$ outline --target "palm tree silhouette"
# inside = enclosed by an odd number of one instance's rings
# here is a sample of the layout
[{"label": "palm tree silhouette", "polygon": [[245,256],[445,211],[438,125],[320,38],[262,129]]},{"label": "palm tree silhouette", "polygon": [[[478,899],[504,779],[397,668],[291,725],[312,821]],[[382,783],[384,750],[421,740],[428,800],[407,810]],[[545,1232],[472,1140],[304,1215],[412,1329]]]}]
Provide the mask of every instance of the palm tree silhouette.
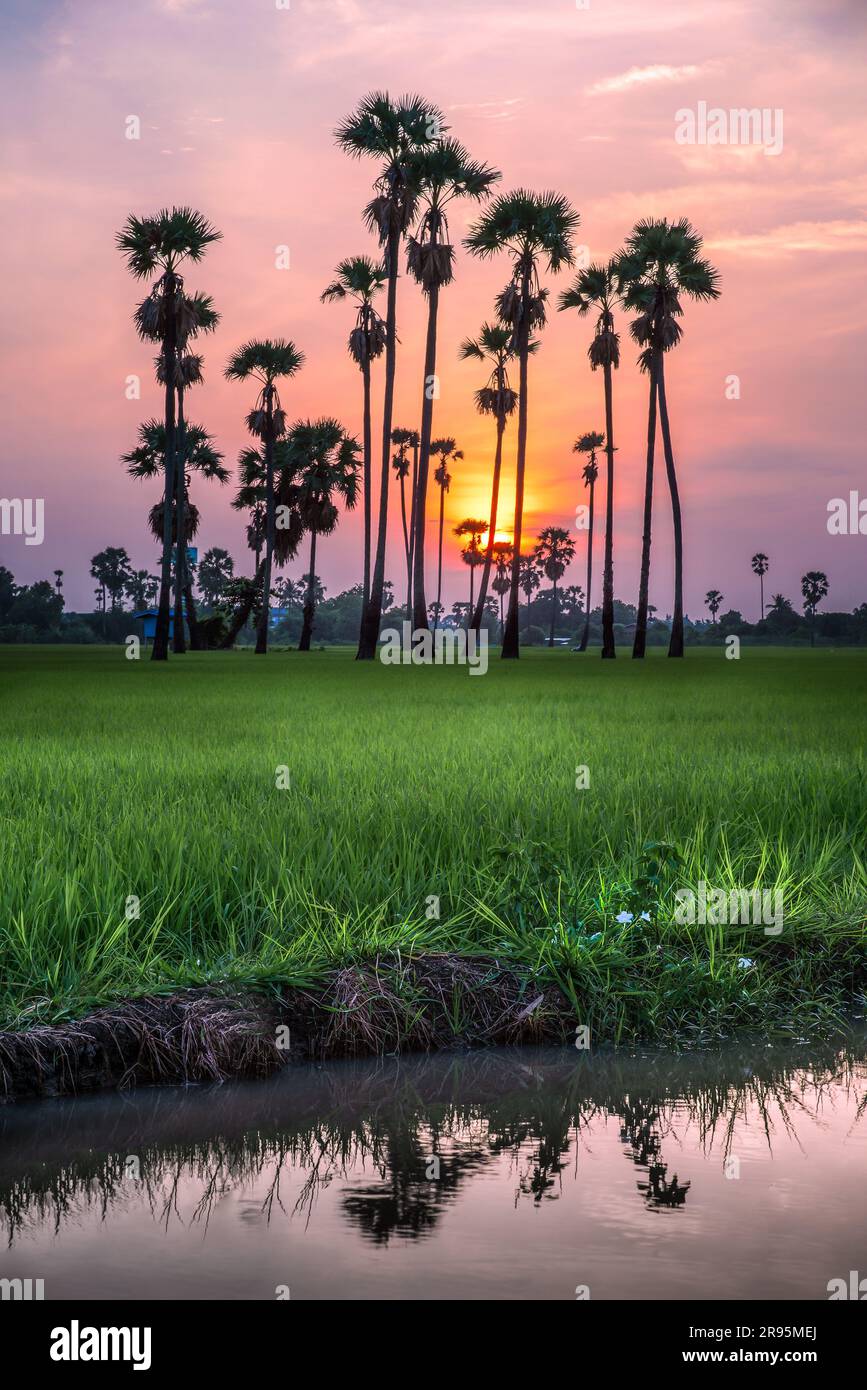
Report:
[{"label": "palm tree silhouette", "polygon": [[802,576],[801,585],[805,613],[810,617],[810,629],[811,647],[815,646],[815,621],[818,604],[827,596],[829,589],[829,583],[825,572],[811,571]]},{"label": "palm tree silhouette", "polygon": [[298,422],[290,429],[286,440],[288,456],[295,466],[298,491],[298,506],[302,522],[311,537],[310,556],[302,628],[298,651],[309,651],[314,622],[316,599],[316,552],[318,536],[332,533],[338,524],[339,510],[333,498],[338,497],[348,509],[354,509],[357,500],[360,446],[355,439],[347,435],[338,421],[330,417],[313,421]]},{"label": "palm tree silhouette", "polygon": [[[508,417],[514,413],[518,402],[517,393],[510,387],[507,368],[508,362],[514,358],[513,333],[505,325],[492,325],[486,322],[482,326],[478,338],[464,340],[459,349],[459,357],[464,360],[472,359],[490,363],[492,370],[486,384],[475,392],[478,413],[495,417],[497,430],[492,482],[490,518],[484,564],[476,607],[470,621],[470,629],[479,631],[494,555],[502,458],[503,436]],[[532,339],[528,346],[528,353],[533,354],[538,348],[538,343]]]},{"label": "palm tree silhouette", "polygon": [[478,202],[487,197],[491,187],[501,176],[499,172],[472,158],[463,145],[452,137],[443,137],[417,154],[413,163],[413,174],[421,209],[417,227],[408,242],[407,269],[421,287],[428,303],[417,491],[415,513],[415,538],[413,562],[413,623],[416,630],[427,627],[424,560],[425,552],[426,503],[435,392],[438,306],[440,289],[452,282],[454,271],[454,249],[449,240],[447,209],[456,198],[471,198]]},{"label": "palm tree silhouette", "polygon": [[454,528],[453,534],[458,537],[469,537],[468,543],[461,553],[464,563],[470,567],[470,589],[468,621],[471,621],[474,613],[474,577],[475,569],[484,559],[480,547],[481,537],[485,532],[487,525],[484,519],[467,518]]},{"label": "palm tree silhouette", "polygon": [[716,625],[716,615],[724,599],[724,595],[718,589],[713,589],[707,592],[705,599],[705,604],[710,611],[713,624]]},{"label": "palm tree silhouette", "polygon": [[629,329],[642,350],[639,361],[651,380],[643,542],[639,599],[633,657],[645,656],[652,511],[653,444],[657,400],[673,515],[675,563],[674,606],[668,656],[682,658],[684,654],[683,610],[683,548],[681,512],[665,391],[664,355],[681,341],[682,296],[702,301],[719,298],[718,274],[708,261],[700,257],[702,239],[685,218],[676,221],[645,219],[637,223],[626,242],[625,253],[615,259],[618,281],[624,285],[623,301],[627,308],[638,312]]},{"label": "palm tree silhouette", "polygon": [[379,511],[376,549],[369,601],[362,611],[357,660],[375,659],[383,601],[388,508],[388,493],[393,406],[396,366],[396,297],[400,243],[415,220],[418,198],[414,164],[415,156],[441,136],[444,120],[441,113],[419,96],[407,95],[392,101],[387,92],[373,92],[363,98],[355,110],[338,127],[334,135],[339,146],[354,158],[373,157],[383,162],[374,184],[375,194],[364,213],[368,227],[379,237],[387,279],[387,296],[384,399]]},{"label": "palm tree silhouette", "polygon": [[552,582],[552,608],[548,647],[553,647],[557,612],[557,582],[574,556],[575,544],[566,529],[551,526],[543,529],[540,533],[534,552],[537,566]]},{"label": "palm tree silhouette", "polygon": [[[526,598],[527,632],[529,634],[532,595],[540,588],[542,578],[535,553],[519,556],[519,585]],[[511,574],[509,580],[509,592],[511,592]]]},{"label": "palm tree silhouette", "polygon": [[592,431],[582,434],[573,446],[573,451],[589,455],[589,459],[582,472],[584,482],[590,491],[587,554],[587,573],[585,622],[578,650],[582,652],[586,651],[589,638],[592,583],[592,553],[593,541],[595,484],[598,477],[598,466],[596,460],[596,451],[605,445],[605,436],[598,432]]},{"label": "palm tree silhouette", "polygon": [[[582,316],[598,310],[594,335],[587,352],[593,370],[603,367],[607,461],[606,480],[606,519],[603,576],[602,626],[602,659],[616,658],[614,634],[613,527],[614,468],[613,401],[612,369],[618,368],[620,360],[619,335],[614,329],[614,307],[621,302],[616,260],[611,260],[605,265],[594,264],[581,271],[573,285],[560,296],[559,310],[575,307]],[[580,650],[586,650],[586,635],[589,631],[590,596],[588,579],[587,620]]]},{"label": "palm tree silhouette", "polygon": [[[187,538],[186,519],[189,491],[189,472],[195,471],[208,480],[216,479],[223,486],[230,478],[229,470],[223,466],[223,454],[215,448],[213,438],[200,425],[184,424],[183,431],[176,434],[176,474],[182,486],[174,492],[173,514],[170,521],[176,553],[179,548],[177,537],[183,534],[185,547]],[[165,473],[166,435],[164,422],[151,419],[139,427],[139,444],[120,458],[126,464],[129,475],[138,479],[149,479]],[[193,650],[200,650],[204,645],[200,637],[192,589],[192,578],[185,563],[182,573],[182,591]],[[158,512],[161,520],[165,519],[165,498]],[[175,624],[183,619],[175,609]],[[179,520],[179,510],[183,510],[183,520]]]},{"label": "palm tree silhouette", "polygon": [[355,325],[348,337],[348,352],[361,371],[363,384],[363,496],[364,540],[362,610],[368,604],[370,593],[371,518],[372,510],[371,373],[371,362],[383,354],[386,342],[386,325],[374,307],[373,301],[387,279],[384,265],[365,255],[359,255],[342,260],[334,272],[336,277],[320,295],[321,302],[352,298],[358,306]]},{"label": "palm tree silhouette", "polygon": [[511,583],[510,572],[513,553],[513,548],[510,541],[500,541],[494,543],[493,550],[496,572],[491,584],[492,588],[499,598],[499,633],[501,642],[504,629],[504,618],[503,603],[504,595],[509,592]]},{"label": "palm tree silhouette", "polygon": [[157,277],[146,300],[136,309],[135,320],[141,337],[160,341],[160,356],[164,365],[166,447],[163,509],[165,530],[163,535],[159,603],[151,660],[168,660],[171,570],[171,524],[175,477],[176,422],[174,373],[167,364],[175,364],[178,346],[184,342],[183,328],[179,321],[183,306],[183,280],[177,268],[187,260],[198,263],[208,247],[222,236],[202,214],[188,207],[172,207],[144,219],[131,214],[116,238],[117,247],[126,258],[127,267],[135,278],[145,280]]},{"label": "palm tree silhouette", "polygon": [[761,602],[760,621],[764,620],[765,610],[763,595],[763,579],[768,570],[769,566],[768,556],[762,552],[758,552],[752,556],[751,565],[752,570],[760,579],[760,598]]},{"label": "palm tree silhouette", "polygon": [[233,354],[225,370],[226,379],[243,382],[251,377],[262,385],[253,409],[246,418],[249,432],[263,441],[266,526],[262,609],[259,619],[255,654],[267,654],[272,570],[276,528],[276,500],[274,482],[274,453],[276,443],[285,432],[285,414],[281,406],[276,384],[280,378],[294,376],[303,366],[304,356],[291,341],[280,339],[250,340]]},{"label": "palm tree silhouette", "polygon": [[[406,613],[408,619],[412,617],[412,573],[414,542],[414,525],[418,470],[418,452],[419,436],[417,432],[403,427],[398,427],[392,430],[392,443],[397,446],[397,452],[392,458],[392,465],[400,484],[401,513],[407,571],[407,600]],[[410,515],[408,520],[406,502],[406,480],[410,473],[409,448],[413,448],[412,478],[410,488]]]},{"label": "palm tree silhouette", "polygon": [[512,343],[519,362],[519,393],[515,515],[513,534],[514,553],[508,613],[501,654],[506,660],[519,658],[518,596],[528,425],[528,363],[532,333],[544,326],[547,291],[540,287],[538,271],[541,260],[552,274],[573,263],[572,238],[580,219],[565,197],[549,191],[539,195],[520,188],[512,193],[498,196],[471,229],[463,244],[473,254],[486,259],[504,250],[512,259],[512,277],[497,301],[498,318],[512,329]]},{"label": "palm tree silhouette", "polygon": [[435,471],[435,483],[440,489],[438,548],[437,614],[435,624],[435,629],[443,612],[441,601],[442,595],[442,570],[444,519],[444,498],[450,487],[451,477],[448,471],[448,460],[463,460],[463,452],[456,449],[456,443],[453,438],[445,437],[431,442],[430,453],[441,460]]}]

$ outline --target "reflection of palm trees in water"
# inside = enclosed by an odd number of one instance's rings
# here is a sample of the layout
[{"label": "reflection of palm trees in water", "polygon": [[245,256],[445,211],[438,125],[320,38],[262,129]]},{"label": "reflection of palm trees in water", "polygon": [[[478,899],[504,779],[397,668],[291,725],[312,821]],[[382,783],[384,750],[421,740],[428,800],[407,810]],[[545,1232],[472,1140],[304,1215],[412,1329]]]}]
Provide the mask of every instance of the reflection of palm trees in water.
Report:
[{"label": "reflection of palm trees in water", "polygon": [[[517,1174],[513,1200],[540,1204],[558,1198],[570,1154],[576,1167],[583,1134],[600,1119],[619,1117],[619,1137],[640,1175],[637,1186],[647,1210],[682,1208],[690,1187],[663,1160],[663,1146],[691,1126],[693,1149],[730,1153],[738,1117],[771,1139],[777,1127],[794,1138],[796,1117],[809,1118],[838,1095],[852,1097],[857,1119],[865,1114],[863,1052],[813,1047],[809,1066],[786,1052],[734,1050],[715,1056],[636,1058],[619,1056],[575,1060],[562,1052],[500,1051],[467,1058],[430,1057],[392,1063],[360,1064],[284,1076],[252,1087],[142,1092],[124,1101],[63,1102],[0,1112],[0,1216],[12,1245],[22,1230],[45,1223],[59,1230],[91,1207],[104,1217],[132,1203],[148,1202],[156,1220],[181,1220],[181,1199],[195,1198],[188,1219],[205,1223],[221,1196],[257,1186],[254,1208],[265,1222],[303,1212],[309,1222],[319,1191],[338,1182],[342,1215],[364,1238],[383,1244],[393,1235],[412,1240],[431,1234],[468,1183],[506,1157]],[[124,1178],[123,1155],[139,1156],[141,1181],[132,1184]],[[111,1152],[97,1152],[94,1135],[110,1134]]]},{"label": "reflection of palm trees in water", "polygon": [[662,1138],[659,1128],[662,1119],[659,1108],[655,1103],[648,1104],[640,1100],[631,1100],[627,1095],[620,1109],[621,1122],[620,1137],[636,1166],[647,1170],[647,1181],[637,1181],[638,1190],[644,1194],[646,1205],[651,1209],[683,1207],[691,1182],[680,1183],[676,1172],[669,1180],[667,1176],[668,1166],[660,1160]]}]

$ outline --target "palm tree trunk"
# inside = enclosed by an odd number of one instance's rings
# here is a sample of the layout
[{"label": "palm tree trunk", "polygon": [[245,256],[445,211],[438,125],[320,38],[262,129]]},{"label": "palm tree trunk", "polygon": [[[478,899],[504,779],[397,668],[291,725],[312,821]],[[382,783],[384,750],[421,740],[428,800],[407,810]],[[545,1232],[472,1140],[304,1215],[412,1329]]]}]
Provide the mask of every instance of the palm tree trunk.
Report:
[{"label": "palm tree trunk", "polygon": [[197,617],[197,614],[192,591],[192,583],[189,576],[185,574],[185,580],[184,595],[187,623],[190,635],[190,650],[195,651],[205,650],[205,645],[202,639]]},{"label": "palm tree trunk", "polygon": [[400,478],[400,492],[402,527],[403,531],[405,555],[407,568],[407,617],[410,617],[409,602],[410,604],[412,565],[410,543],[410,533],[407,519],[405,477],[402,472]]},{"label": "palm tree trunk", "polygon": [[651,372],[648,421],[646,465],[642,546],[638,607],[632,655],[634,659],[643,659],[645,655],[647,626],[649,577],[652,519],[653,474],[655,446],[657,406],[657,369],[654,361]]},{"label": "palm tree trunk", "polygon": [[176,477],[176,540],[174,594],[174,616],[172,649],[175,654],[186,654],[186,643],[184,629],[183,598],[186,581],[186,483],[184,388],[179,384],[177,388],[177,454],[175,471]]},{"label": "palm tree trunk", "polygon": [[684,657],[683,578],[683,546],[682,519],[678,487],[672,448],[664,378],[664,361],[660,358],[658,383],[660,419],[666,467],[672,506],[673,522],[675,571],[673,620],[668,653],[668,657],[679,658]]},{"label": "palm tree trunk", "polygon": [[502,638],[504,626],[503,605],[503,596],[501,592],[499,595],[500,623],[500,639],[502,642]]},{"label": "palm tree trunk", "polygon": [[503,436],[505,427],[505,418],[501,410],[497,418],[497,438],[493,474],[488,540],[478,598],[475,610],[470,619],[469,630],[479,632],[491,573],[494,541],[498,509],[498,499],[501,469]]},{"label": "palm tree trunk", "polygon": [[468,619],[474,612],[474,573],[475,565],[471,563],[469,567],[470,571],[470,595],[468,607]]},{"label": "palm tree trunk", "polygon": [[165,278],[166,322],[162,347],[163,361],[166,367],[165,406],[165,460],[163,542],[161,562],[159,602],[151,657],[153,661],[168,659],[170,614],[172,510],[175,479],[175,394],[174,365],[176,353],[175,292],[175,276],[167,271]]},{"label": "palm tree trunk", "polygon": [[376,656],[383,601],[387,528],[391,437],[396,364],[396,298],[400,233],[393,227],[389,230],[386,257],[388,276],[384,401],[383,412],[382,455],[377,543],[370,597],[363,610],[356,660],[374,660]]},{"label": "palm tree trunk", "polygon": [[238,635],[246,623],[254,606],[255,588],[261,584],[264,570],[264,560],[257,565],[254,577],[254,588],[249,597],[237,609],[227,632],[220,645],[221,650],[231,649]]},{"label": "palm tree trunk", "polygon": [[269,629],[272,567],[275,538],[276,503],[274,488],[273,388],[270,383],[265,389],[266,423],[265,447],[266,481],[266,532],[262,604],[258,627],[255,654],[267,654]]},{"label": "palm tree trunk", "polygon": [[303,610],[303,618],[301,635],[299,641],[298,651],[309,652],[313,627],[315,608],[315,573],[317,532],[314,528],[311,532],[310,565],[306,595]]},{"label": "palm tree trunk", "polygon": [[554,577],[552,591],[552,608],[549,638],[549,648],[553,648],[554,642],[557,607],[557,592],[556,579]]},{"label": "palm tree trunk", "polygon": [[425,540],[426,506],[433,413],[433,399],[431,383],[436,371],[437,325],[439,286],[434,282],[428,297],[428,315],[424,370],[424,381],[417,489],[413,567],[413,626],[415,630],[428,629],[428,622],[425,583]]},{"label": "palm tree trunk", "polygon": [[588,538],[587,569],[586,607],[584,627],[579,647],[580,652],[586,652],[589,639],[591,607],[593,542],[594,516],[594,505],[595,483],[591,481],[590,490],[590,500]]},{"label": "palm tree trunk", "polygon": [[[613,424],[613,397],[612,368],[609,360],[603,363],[605,401],[607,466],[606,471],[606,517],[603,580],[602,623],[602,649],[601,654],[603,659],[614,659],[616,655],[614,632],[613,532],[614,453]],[[589,614],[589,599],[588,595],[588,618]]]},{"label": "palm tree trunk", "polygon": [[761,603],[760,622],[765,618],[765,609],[763,595],[763,575],[760,575],[760,605]]},{"label": "palm tree trunk", "polygon": [[528,384],[530,271],[525,268],[522,279],[521,306],[522,310],[518,344],[519,356],[519,404],[514,531],[513,538],[514,549],[508,610],[501,654],[502,659],[519,659],[519,625],[518,618],[520,561],[528,421]]},{"label": "palm tree trunk", "polygon": [[416,521],[418,494],[419,445],[416,441],[413,445],[413,458],[410,515],[409,552],[408,569],[407,604],[407,619],[412,619],[412,581],[414,565]]},{"label": "palm tree trunk", "polygon": [[365,352],[362,369],[363,377],[363,487],[364,537],[363,582],[362,614],[366,608],[370,598],[370,573],[372,518],[372,443],[371,420],[371,384],[370,361]]},{"label": "palm tree trunk", "polygon": [[[437,606],[434,627],[435,631],[438,626],[441,614],[440,607],[441,603],[442,579],[443,538],[444,526],[444,504],[445,488],[441,486],[440,493],[438,560]],[[416,622],[414,617],[414,627]]]}]

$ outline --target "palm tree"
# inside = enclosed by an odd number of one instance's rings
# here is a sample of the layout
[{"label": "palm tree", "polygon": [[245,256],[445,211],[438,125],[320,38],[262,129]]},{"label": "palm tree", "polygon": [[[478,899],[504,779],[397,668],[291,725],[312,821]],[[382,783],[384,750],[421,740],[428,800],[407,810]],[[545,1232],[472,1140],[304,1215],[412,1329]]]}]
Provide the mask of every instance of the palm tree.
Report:
[{"label": "palm tree", "polygon": [[470,584],[469,617],[471,621],[474,613],[474,577],[475,569],[484,559],[480,547],[481,538],[487,527],[486,521],[482,519],[467,518],[454,528],[453,534],[458,537],[469,537],[467,544],[461,553],[464,563],[470,567]]},{"label": "palm tree", "polygon": [[63,579],[64,571],[60,569],[55,569],[54,573],[55,583],[55,593],[58,595],[62,595],[63,585]]},{"label": "palm tree", "polygon": [[286,440],[288,456],[295,465],[299,493],[298,506],[302,522],[311,537],[310,556],[299,651],[309,651],[315,616],[316,596],[316,553],[318,536],[332,534],[339,522],[339,511],[335,498],[342,500],[347,509],[353,509],[357,502],[360,446],[357,441],[347,434],[335,418],[322,418],[314,421],[299,421],[290,429]]},{"label": "palm tree", "polygon": [[581,474],[590,494],[587,557],[586,609],[584,626],[578,650],[582,652],[586,651],[589,638],[592,585],[592,555],[593,541],[595,484],[598,477],[598,466],[596,460],[596,451],[605,445],[605,436],[599,432],[591,431],[582,435],[574,444],[573,451],[588,454],[589,460]]},{"label": "palm tree", "polygon": [[413,563],[414,608],[413,621],[414,629],[427,628],[424,562],[427,490],[430,460],[437,345],[437,324],[440,289],[452,282],[454,271],[454,249],[449,240],[447,208],[457,198],[470,198],[478,202],[487,197],[493,184],[501,177],[499,172],[472,158],[467,150],[454,138],[444,137],[418,154],[413,166],[421,212],[415,230],[408,242],[408,271],[421,287],[428,303],[428,315],[424,367],[418,479],[415,515],[415,539]]},{"label": "palm tree", "polygon": [[[456,449],[455,439],[447,437],[431,442],[430,453],[441,459],[434,475],[436,484],[440,489],[439,520],[437,597],[438,617],[442,614],[441,598],[442,594],[442,569],[444,522],[444,498],[450,487],[451,477],[448,471],[448,460],[463,460],[463,452]],[[438,621],[437,617],[435,627]]]},{"label": "palm tree", "polygon": [[367,605],[370,595],[370,578],[372,490],[371,389],[371,362],[383,354],[386,343],[386,325],[372,303],[386,281],[385,266],[364,254],[344,259],[337,267],[335,280],[320,295],[321,303],[351,297],[358,306],[355,325],[348,338],[348,351],[362,373],[363,387],[363,503],[364,519],[363,608]]},{"label": "palm tree", "polygon": [[575,554],[575,543],[566,529],[552,526],[543,529],[540,533],[534,553],[537,566],[553,584],[551,621],[548,646],[553,648],[557,610],[557,582],[562,576]]},{"label": "palm tree", "polygon": [[[392,429],[392,443],[397,446],[397,452],[392,459],[392,465],[400,485],[401,513],[407,571],[407,601],[406,610],[407,618],[411,618],[412,602],[412,576],[414,533],[414,522],[416,499],[418,452],[418,432],[400,427]],[[410,472],[409,450],[412,446],[414,452],[410,499],[410,515],[408,520],[406,504],[406,480]]]},{"label": "palm tree", "polygon": [[780,593],[778,593],[772,596],[772,600],[768,607],[768,612],[778,617],[794,613],[793,605],[790,600]]},{"label": "palm tree", "polygon": [[[256,627],[261,621],[263,607],[267,616],[273,585],[264,588],[265,562],[260,556],[264,528],[259,518],[267,512],[266,495],[269,489],[273,495],[275,519],[273,561],[280,567],[297,554],[304,532],[300,509],[300,491],[298,485],[298,459],[290,454],[285,435],[274,443],[271,488],[267,485],[268,471],[264,448],[245,448],[239,456],[239,486],[232,504],[233,509],[250,512],[252,519],[247,528],[248,545],[257,558],[253,579],[237,576],[226,585],[225,596],[236,604],[235,613],[221,647],[229,648],[252,614],[256,614]],[[276,512],[280,507],[280,525],[276,526]]]},{"label": "palm tree", "polygon": [[107,591],[111,600],[111,611],[116,612],[120,606],[120,600],[131,576],[130,559],[124,547],[109,547],[92,558],[90,573],[99,583],[102,596],[102,610],[105,611],[105,596]]},{"label": "palm tree", "polygon": [[[477,339],[468,338],[459,347],[459,357],[464,360],[472,359],[490,363],[492,367],[487,383],[475,392],[477,411],[483,415],[491,415],[495,418],[497,431],[492,482],[490,517],[483,569],[476,608],[471,618],[470,629],[479,631],[493,562],[502,458],[503,437],[508,417],[514,413],[518,403],[517,393],[510,386],[507,368],[508,362],[514,358],[513,335],[510,329],[503,325],[492,325],[486,322],[482,326]],[[532,354],[538,349],[538,343],[532,339],[528,345],[528,352]]]},{"label": "palm tree", "polygon": [[[143,218],[131,214],[116,238],[118,249],[125,255],[128,268],[135,278],[145,280],[157,276],[148,297],[135,313],[136,322],[142,337],[159,338],[163,364],[175,362],[179,339],[179,320],[183,297],[183,281],[178,269],[186,260],[196,263],[201,260],[208,246],[222,237],[202,214],[187,207],[174,207]],[[151,660],[168,660],[171,566],[171,501],[175,487],[174,467],[176,419],[174,374],[167,369],[165,373],[165,424],[166,438],[164,496],[165,533],[163,537],[159,604]]]},{"label": "palm tree", "polygon": [[[532,596],[541,586],[541,573],[539,569],[535,554],[519,556],[519,585],[527,600],[526,608],[527,616],[527,632],[529,633]],[[512,581],[509,577],[509,591],[511,594]]]},{"label": "palm tree", "polygon": [[304,363],[304,356],[291,341],[266,339],[248,341],[231,357],[224,373],[228,380],[245,381],[251,377],[262,385],[253,409],[247,417],[248,430],[253,435],[262,439],[264,448],[266,528],[262,611],[260,615],[255,654],[267,654],[271,581],[276,529],[276,502],[274,482],[274,450],[276,442],[285,433],[285,414],[281,407],[276,385],[278,378],[295,376]]},{"label": "palm tree", "polygon": [[[190,472],[195,471],[208,480],[216,479],[221,485],[229,481],[229,472],[223,465],[223,454],[214,447],[213,438],[200,425],[186,424],[176,434],[176,474],[182,486],[175,489],[171,526],[175,537],[182,533],[186,550],[186,535],[185,516],[188,498]],[[130,476],[142,480],[150,479],[164,472],[166,451],[166,431],[163,422],[152,419],[139,426],[139,444],[121,457]],[[204,646],[199,633],[190,575],[185,564],[182,574],[182,591],[193,650],[200,650]],[[176,606],[174,618],[175,632],[179,623],[183,623],[183,615]],[[164,520],[164,500],[158,515]],[[175,544],[176,554],[180,545]]]},{"label": "palm tree", "polygon": [[829,583],[825,573],[817,571],[809,571],[802,577],[801,586],[805,613],[810,617],[810,627],[811,647],[815,646],[815,620],[818,604],[827,596],[829,589]]},{"label": "palm tree", "polygon": [[683,610],[683,545],[681,512],[665,391],[664,355],[678,344],[683,334],[680,325],[683,295],[699,301],[719,298],[718,273],[701,255],[702,239],[685,218],[676,221],[646,219],[639,222],[627,239],[625,254],[617,258],[616,271],[620,283],[624,284],[623,303],[638,315],[629,328],[633,337],[643,350],[639,361],[651,377],[651,401],[648,431],[648,458],[645,497],[645,523],[638,611],[633,657],[645,655],[649,569],[653,455],[652,447],[657,399],[673,516],[675,561],[674,608],[668,656],[684,657]]},{"label": "palm tree", "polygon": [[539,285],[539,264],[541,260],[552,274],[573,263],[572,237],[581,219],[564,196],[553,193],[535,194],[522,189],[497,197],[474,225],[463,243],[471,253],[485,259],[505,250],[512,259],[512,278],[497,300],[498,318],[512,329],[512,343],[519,362],[519,397],[515,513],[513,533],[514,552],[508,613],[501,654],[506,660],[519,658],[518,607],[520,557],[528,428],[528,363],[532,333],[544,326],[546,292]]},{"label": "palm tree", "polygon": [[[511,584],[510,571],[513,552],[511,541],[500,541],[494,543],[493,551],[496,570],[491,586],[494,592],[498,595],[499,603],[499,622],[500,640],[502,640],[504,625],[503,598],[505,594],[509,592]],[[471,625],[475,628],[475,616]]]},{"label": "palm tree", "polygon": [[384,394],[379,516],[375,557],[369,600],[363,609],[357,659],[373,660],[376,656],[383,599],[387,526],[391,434],[396,365],[396,297],[400,243],[415,219],[418,195],[414,172],[414,157],[440,137],[443,127],[443,114],[417,96],[407,95],[392,101],[387,92],[373,92],[363,98],[356,109],[340,125],[334,134],[339,146],[354,158],[371,157],[381,160],[381,168],[374,185],[375,195],[365,210],[366,225],[379,237],[387,279],[387,297]]},{"label": "palm tree", "polygon": [[762,552],[758,552],[752,556],[751,565],[752,570],[760,579],[760,596],[761,604],[760,621],[764,620],[765,612],[763,593],[763,579],[768,570],[769,566],[768,556]]},{"label": "palm tree", "polygon": [[[607,466],[606,475],[606,520],[603,577],[602,625],[602,659],[614,659],[616,655],[614,633],[613,526],[614,464],[613,403],[612,370],[618,368],[620,359],[619,336],[614,327],[614,309],[620,302],[620,283],[615,259],[604,265],[593,264],[581,271],[571,288],[560,295],[559,310],[575,307],[582,316],[597,310],[595,333],[587,352],[592,370],[603,369]],[[586,633],[589,629],[590,596],[588,588]]]},{"label": "palm tree", "polygon": [[724,599],[724,595],[718,589],[712,589],[706,593],[705,604],[711,613],[712,625],[716,625],[716,615]]}]

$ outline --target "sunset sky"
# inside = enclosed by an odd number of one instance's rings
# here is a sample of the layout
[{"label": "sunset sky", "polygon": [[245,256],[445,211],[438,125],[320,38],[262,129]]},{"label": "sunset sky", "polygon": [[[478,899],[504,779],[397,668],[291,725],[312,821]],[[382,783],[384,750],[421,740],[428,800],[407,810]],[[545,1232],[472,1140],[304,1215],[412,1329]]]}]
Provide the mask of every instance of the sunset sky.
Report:
[{"label": "sunset sky", "polygon": [[[117,458],[134,444],[138,423],[162,409],[149,349],[137,339],[130,315],[144,291],[129,276],[113,241],[126,216],[181,202],[202,210],[225,238],[187,276],[187,287],[211,293],[223,318],[205,344],[205,384],[190,394],[188,416],[212,432],[231,466],[248,440],[243,421],[255,391],[222,379],[228,353],[249,337],[288,336],[306,353],[306,368],[282,394],[289,419],[331,413],[360,435],[361,378],[344,350],[353,311],[318,299],[342,256],[376,249],[360,218],[377,166],[349,159],[334,146],[333,128],[367,90],[417,91],[444,110],[454,134],[503,175],[500,187],[560,190],[581,213],[578,241],[597,259],[608,257],[640,216],[689,217],[721,275],[721,300],[685,310],[685,340],[668,361],[669,399],[685,517],[687,613],[698,618],[710,587],[754,620],[760,600],[749,557],[760,548],[771,557],[765,597],[780,590],[800,605],[800,576],[810,568],[828,572],[831,608],[848,610],[867,599],[866,537],[828,535],[827,503],[855,488],[867,497],[864,458],[867,109],[864,93],[867,7],[862,0],[592,0],[585,10],[566,0],[298,0],[284,10],[272,0],[5,0],[2,56],[4,311],[0,372],[3,413],[0,496],[45,498],[46,538],[42,548],[0,536],[0,560],[24,583],[63,568],[68,608],[92,608],[91,555],[108,545],[126,546],[136,566],[157,567],[145,517],[159,487],[130,481]],[[573,524],[584,495],[572,442],[584,430],[603,428],[602,379],[586,363],[590,324],[554,311],[531,369],[526,529]],[[509,273],[505,258],[481,265],[459,251],[455,282],[442,293],[436,434],[454,434],[466,459],[454,468],[446,524],[486,513],[494,432],[471,398],[485,373],[456,357],[460,339],[477,331]],[[636,601],[647,393],[623,319],[623,363],[614,383],[617,451],[615,591],[625,601]],[[776,157],[759,147],[677,144],[674,113],[703,101],[712,107],[781,108],[785,143]],[[421,406],[424,303],[416,284],[402,276],[398,296],[399,357],[394,423],[417,428]],[[240,516],[229,508],[233,488],[194,482],[192,495],[203,514],[198,547],[227,546],[240,572],[252,572]],[[361,510],[319,546],[317,568],[331,594],[361,579]],[[672,609],[671,521],[664,470],[658,471],[650,599],[664,614]],[[466,599],[469,575],[449,534],[445,599]],[[403,593],[403,556],[395,485],[387,575]],[[511,526],[515,433],[509,428],[500,530]],[[459,243],[474,215],[473,207],[454,205],[450,231]],[[141,401],[125,399],[125,378],[142,375]],[[565,581],[583,584],[583,545]],[[275,269],[275,247],[290,246],[291,269]],[[141,139],[124,138],[129,115],[141,118]],[[726,399],[726,377],[740,377],[740,400]],[[570,274],[543,277],[555,297]],[[306,549],[286,572],[298,577],[306,566]]]}]

